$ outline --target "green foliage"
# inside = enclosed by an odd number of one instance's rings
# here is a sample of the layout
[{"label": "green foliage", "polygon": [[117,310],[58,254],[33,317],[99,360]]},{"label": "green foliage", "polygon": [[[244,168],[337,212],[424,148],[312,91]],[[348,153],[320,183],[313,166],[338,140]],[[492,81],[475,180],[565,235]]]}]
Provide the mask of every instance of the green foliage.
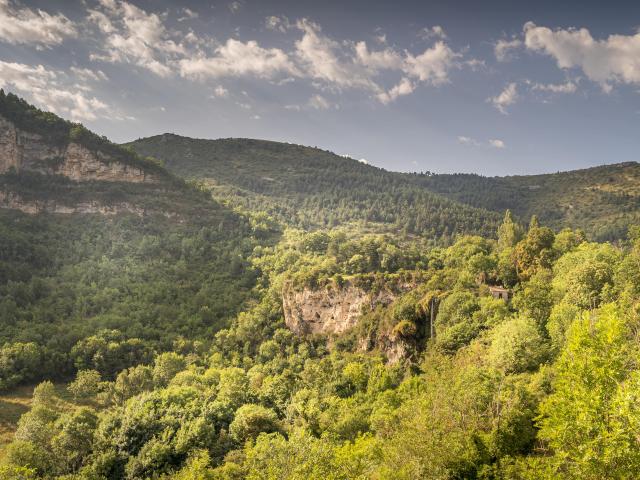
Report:
[{"label": "green foliage", "polygon": [[243,139],[200,140],[166,134],[132,142],[130,146],[141,155],[162,159],[169,170],[185,178],[206,179],[215,197],[228,201],[247,210],[265,211],[271,216],[286,224],[305,229],[328,228],[355,223],[367,225],[380,231],[402,231],[408,234],[418,234],[431,239],[445,237],[447,242],[457,234],[472,233],[492,235],[498,225],[499,215],[454,202],[428,191],[413,176],[385,171],[320,149],[266,141]]},{"label": "green foliage", "polygon": [[535,322],[525,318],[519,317],[504,322],[496,327],[491,333],[491,345],[488,355],[488,360],[492,366],[506,373],[520,373],[536,369],[547,358],[548,350],[546,343],[541,335]]}]

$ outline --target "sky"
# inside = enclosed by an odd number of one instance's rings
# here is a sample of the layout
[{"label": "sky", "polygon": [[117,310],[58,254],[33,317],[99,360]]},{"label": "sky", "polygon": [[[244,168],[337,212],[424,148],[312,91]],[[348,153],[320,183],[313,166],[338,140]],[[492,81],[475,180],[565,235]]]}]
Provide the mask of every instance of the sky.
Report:
[{"label": "sky", "polygon": [[223,1],[109,0],[0,0],[0,86],[43,108],[84,125],[118,143],[167,132],[198,138],[250,137],[316,146],[390,170],[476,173],[493,176],[553,172],[606,164],[640,160],[640,1],[509,1],[489,0],[389,1],[227,0]]}]

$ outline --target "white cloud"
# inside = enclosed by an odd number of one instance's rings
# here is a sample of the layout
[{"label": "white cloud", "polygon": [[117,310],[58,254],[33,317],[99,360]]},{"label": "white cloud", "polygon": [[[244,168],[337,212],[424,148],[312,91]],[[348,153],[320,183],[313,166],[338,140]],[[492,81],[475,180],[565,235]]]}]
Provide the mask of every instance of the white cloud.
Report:
[{"label": "white cloud", "polygon": [[511,59],[511,52],[516,49],[520,48],[522,45],[522,40],[515,38],[511,40],[502,39],[497,41],[494,47],[494,52],[495,56],[498,61],[503,62]]},{"label": "white cloud", "polygon": [[409,79],[405,77],[400,80],[400,82],[387,92],[383,92],[378,95],[378,99],[384,104],[386,104],[396,100],[400,96],[409,95],[415,90],[415,86]]},{"label": "white cloud", "polygon": [[331,105],[328,100],[327,100],[322,96],[318,94],[314,95],[313,95],[309,101],[309,106],[317,110],[324,110],[328,109],[332,106]]},{"label": "white cloud", "polygon": [[72,83],[72,79],[68,78],[64,72],[50,70],[41,65],[31,66],[19,63],[11,63],[0,61],[0,88],[10,88],[25,96],[40,107],[76,121],[90,121],[99,118],[121,119],[105,103],[94,96],[90,96],[90,88],[84,84],[80,88]]},{"label": "white cloud", "polygon": [[93,81],[96,82],[109,80],[105,73],[100,70],[94,70],[87,68],[81,68],[73,66],[70,69],[77,79],[83,82]]},{"label": "white cloud", "polygon": [[459,143],[476,147],[487,147],[499,149],[503,149],[507,147],[504,141],[499,139],[489,139],[486,143],[478,140],[471,137],[465,136],[458,136],[457,139]]},{"label": "white cloud", "polygon": [[281,33],[286,33],[291,27],[289,19],[285,16],[270,16],[265,19],[265,25],[267,29],[280,32]]},{"label": "white cloud", "polygon": [[516,83],[509,83],[505,88],[500,94],[494,97],[488,99],[486,100],[490,102],[503,114],[507,114],[507,107],[515,103],[518,99],[518,95]]},{"label": "white cloud", "polygon": [[546,84],[536,83],[531,86],[532,90],[554,93],[562,93],[571,94],[577,91],[577,84],[571,81],[567,81],[567,82],[559,84]]},{"label": "white cloud", "polygon": [[200,16],[199,15],[198,13],[186,7],[181,10],[181,13],[184,15],[178,19],[179,22],[183,22],[183,21],[196,19]]},{"label": "white cloud", "polygon": [[433,38],[444,39],[448,38],[443,28],[439,25],[435,25],[435,26],[423,28],[417,35],[424,40],[428,40]]},{"label": "white cloud", "polygon": [[403,62],[402,56],[397,52],[389,48],[379,51],[369,51],[365,41],[360,41],[355,44],[355,49],[357,62],[375,72],[385,69],[398,69],[402,68]]},{"label": "white cloud", "polygon": [[295,43],[297,57],[307,75],[314,79],[321,80],[338,89],[345,88],[362,88],[378,92],[381,88],[372,80],[364,67],[343,56],[344,54],[339,43],[323,35],[320,26],[303,18],[295,24],[303,33],[303,37]]},{"label": "white cloud", "polygon": [[29,8],[20,8],[13,6],[10,0],[0,0],[0,39],[11,44],[31,44],[48,47],[61,44],[65,38],[77,36],[76,28],[72,21],[60,13],[53,15],[39,9],[35,11]]},{"label": "white cloud", "polygon": [[454,66],[456,58],[462,55],[451,50],[444,42],[438,41],[433,47],[426,50],[420,55],[414,56],[408,52],[405,61],[404,72],[412,76],[417,77],[420,81],[429,83],[433,85],[439,85],[448,82],[448,72]]},{"label": "white cloud", "polygon": [[222,85],[218,85],[213,91],[212,99],[213,98],[227,98],[229,95],[229,91],[224,87]]},{"label": "white cloud", "polygon": [[553,30],[546,27],[536,26],[533,22],[529,22],[524,25],[525,45],[529,50],[544,53],[554,58],[561,69],[580,68],[590,80],[600,84],[605,91],[610,91],[612,83],[640,84],[640,32],[633,35],[611,35],[604,40],[595,40],[586,28],[576,29],[563,29]]},{"label": "white cloud", "polygon": [[159,76],[164,77],[171,75],[171,69],[169,60],[177,55],[184,55],[186,51],[184,46],[174,41],[165,27],[160,17],[154,13],[149,13],[134,5],[125,1],[105,0],[100,2],[104,10],[89,10],[89,20],[96,24],[106,38],[103,52],[91,54],[91,59],[112,62],[131,63],[149,70]]},{"label": "white cloud", "polygon": [[264,49],[253,40],[246,43],[233,39],[228,39],[226,43],[216,49],[215,56],[207,57],[184,58],[179,62],[181,75],[185,77],[206,78],[234,77],[248,75],[264,78],[272,78],[280,74],[293,75],[299,75],[298,71],[285,52],[276,48]]}]

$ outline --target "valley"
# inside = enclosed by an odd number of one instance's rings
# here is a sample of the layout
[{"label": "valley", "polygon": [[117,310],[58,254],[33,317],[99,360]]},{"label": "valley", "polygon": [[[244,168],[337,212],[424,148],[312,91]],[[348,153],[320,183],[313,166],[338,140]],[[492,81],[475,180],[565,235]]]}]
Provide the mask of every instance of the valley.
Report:
[{"label": "valley", "polygon": [[197,140],[166,134],[120,146],[2,91],[0,111],[0,479],[366,479],[466,478],[489,479],[577,478],[628,478],[638,465],[636,421],[640,236],[636,221],[637,164],[622,164],[543,176],[491,178],[477,176],[393,173],[315,148],[245,139]]}]

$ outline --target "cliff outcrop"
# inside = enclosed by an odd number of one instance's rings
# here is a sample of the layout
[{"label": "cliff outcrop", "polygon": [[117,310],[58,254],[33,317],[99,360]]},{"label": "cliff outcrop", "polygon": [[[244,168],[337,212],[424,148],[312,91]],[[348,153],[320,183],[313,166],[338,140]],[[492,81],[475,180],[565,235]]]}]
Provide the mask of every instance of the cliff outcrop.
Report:
[{"label": "cliff outcrop", "polygon": [[24,131],[18,128],[10,121],[0,115],[0,174],[4,173],[13,168],[17,171],[24,170],[34,171],[45,174],[60,174],[76,181],[105,181],[143,183],[155,183],[159,180],[155,175],[147,173],[143,169],[117,161],[112,160],[109,156],[99,151],[93,151],[80,144],[72,142],[62,145],[51,143],[42,135]]},{"label": "cliff outcrop", "polygon": [[116,203],[107,205],[96,201],[87,201],[79,202],[73,205],[68,205],[55,200],[26,200],[13,192],[5,192],[0,190],[0,208],[18,210],[28,214],[50,213],[63,214],[91,214],[114,215],[121,213],[131,213],[142,217],[145,213],[144,209],[126,202]]},{"label": "cliff outcrop", "polygon": [[[285,322],[290,330],[299,335],[318,334],[337,336],[347,334],[356,327],[364,311],[371,311],[377,308],[390,306],[401,294],[416,287],[415,283],[400,282],[380,288],[366,289],[347,280],[342,285],[332,284],[318,288],[303,287],[298,288],[285,284],[282,297]],[[413,344],[394,332],[380,332],[374,336],[367,335],[357,339],[356,348],[361,351],[381,350],[392,364],[410,357],[415,349]]]}]

